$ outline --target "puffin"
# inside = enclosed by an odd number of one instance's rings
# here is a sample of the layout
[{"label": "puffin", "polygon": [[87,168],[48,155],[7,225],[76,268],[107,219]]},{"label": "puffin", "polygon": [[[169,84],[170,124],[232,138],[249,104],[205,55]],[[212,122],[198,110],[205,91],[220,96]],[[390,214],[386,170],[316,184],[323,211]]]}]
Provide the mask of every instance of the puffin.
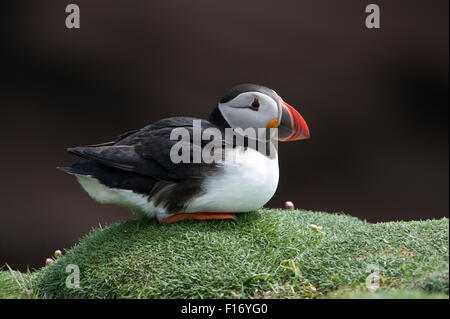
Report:
[{"label": "puffin", "polygon": [[[207,120],[189,117],[172,117],[159,120],[142,128],[124,133],[112,141],[99,144],[67,148],[68,152],[82,159],[68,167],[58,167],[58,169],[75,176],[81,186],[94,200],[103,204],[114,204],[128,209],[137,214],[156,219],[161,223],[168,224],[188,219],[201,220],[236,219],[236,214],[251,212],[263,207],[272,197],[276,191],[279,179],[278,155],[276,147],[261,147],[261,145],[277,145],[278,140],[282,142],[301,140],[310,138],[309,128],[300,113],[287,103],[273,90],[264,86],[246,83],[235,86],[224,95],[213,110]],[[194,138],[195,124],[202,133],[213,131],[220,134],[212,134],[216,139],[214,145],[221,151],[214,161],[201,159],[196,161],[192,159],[194,150],[206,151],[209,155],[212,148],[206,149],[211,140],[201,138],[200,142]],[[228,132],[240,132],[247,129],[269,129],[277,134],[265,133],[242,139],[245,143],[237,143],[237,137],[229,137]],[[182,142],[188,153],[184,161],[174,160],[174,154],[179,155],[179,151],[173,149],[182,141],[172,135],[181,130],[190,136]],[[251,143],[250,139],[257,140],[258,143]]]}]

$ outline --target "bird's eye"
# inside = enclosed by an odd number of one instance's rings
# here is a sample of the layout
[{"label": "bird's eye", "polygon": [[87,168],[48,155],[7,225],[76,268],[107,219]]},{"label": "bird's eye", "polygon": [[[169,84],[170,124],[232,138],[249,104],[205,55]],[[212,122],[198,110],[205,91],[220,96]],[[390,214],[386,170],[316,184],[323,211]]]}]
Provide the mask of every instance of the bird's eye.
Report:
[{"label": "bird's eye", "polygon": [[256,97],[250,106],[251,109],[258,111],[260,106],[259,100]]}]

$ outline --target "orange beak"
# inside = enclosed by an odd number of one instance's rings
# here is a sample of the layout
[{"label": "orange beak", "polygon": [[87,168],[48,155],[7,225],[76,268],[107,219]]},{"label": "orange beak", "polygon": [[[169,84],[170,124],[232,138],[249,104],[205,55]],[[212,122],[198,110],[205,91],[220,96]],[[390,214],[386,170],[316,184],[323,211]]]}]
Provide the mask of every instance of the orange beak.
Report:
[{"label": "orange beak", "polygon": [[309,129],[305,121],[298,111],[285,102],[281,100],[281,112],[280,123],[278,127],[278,140],[283,142],[288,141],[292,141],[306,139],[310,138]]}]

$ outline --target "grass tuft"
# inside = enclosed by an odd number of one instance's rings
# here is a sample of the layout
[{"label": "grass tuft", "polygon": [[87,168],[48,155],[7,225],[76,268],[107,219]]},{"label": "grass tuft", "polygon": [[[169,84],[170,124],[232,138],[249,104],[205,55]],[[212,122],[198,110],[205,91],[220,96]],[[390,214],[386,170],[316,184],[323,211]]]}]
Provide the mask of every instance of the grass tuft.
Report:
[{"label": "grass tuft", "polygon": [[33,280],[36,275],[28,270],[24,273],[17,271],[12,270],[7,264],[6,266],[4,266],[8,269],[4,271],[0,271],[0,299],[32,299],[37,297],[37,293],[35,289],[33,289]]}]

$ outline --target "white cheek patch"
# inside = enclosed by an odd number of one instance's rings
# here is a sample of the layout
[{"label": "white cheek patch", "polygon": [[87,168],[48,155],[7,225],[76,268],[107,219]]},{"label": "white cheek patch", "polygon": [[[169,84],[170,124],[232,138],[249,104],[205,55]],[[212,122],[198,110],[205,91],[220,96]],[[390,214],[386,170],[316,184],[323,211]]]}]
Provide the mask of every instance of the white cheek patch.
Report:
[{"label": "white cheek patch", "polygon": [[[240,128],[245,129],[250,127],[255,128],[266,128],[270,121],[279,117],[278,109],[279,109],[278,103],[268,96],[259,92],[246,92],[240,94],[233,99],[225,103],[219,103],[219,108],[223,116],[230,126],[234,128]],[[249,107],[256,97],[259,101],[260,105],[258,112],[249,108]]]}]

